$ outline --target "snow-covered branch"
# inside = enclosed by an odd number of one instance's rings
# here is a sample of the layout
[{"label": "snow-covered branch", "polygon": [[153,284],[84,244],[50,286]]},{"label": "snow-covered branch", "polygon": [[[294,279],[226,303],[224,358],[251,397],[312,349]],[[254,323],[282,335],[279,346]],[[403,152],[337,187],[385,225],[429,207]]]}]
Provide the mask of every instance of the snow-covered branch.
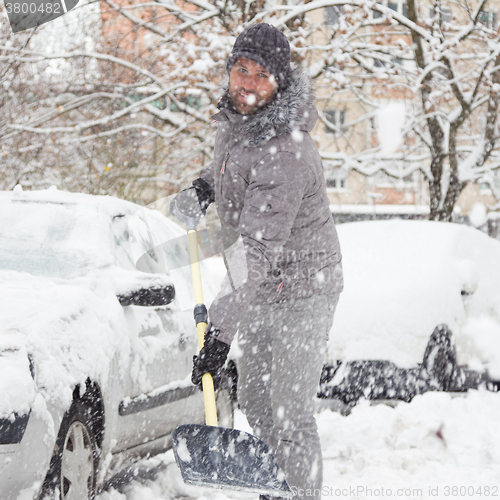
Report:
[{"label": "snow-covered branch", "polygon": [[172,92],[175,90],[186,86],[185,82],[174,86],[168,89],[163,90],[149,97],[143,99],[121,110],[110,115],[97,120],[78,122],[80,123],[62,127],[51,127],[41,128],[29,125],[15,124],[8,125],[8,128],[30,132],[40,134],[77,133],[81,133],[83,130],[100,125],[106,125],[115,120],[129,114],[133,111],[144,106],[149,103],[156,101],[163,96]]},{"label": "snow-covered branch", "polygon": [[22,49],[18,49],[4,45],[0,45],[0,50],[19,54],[23,54],[37,57],[30,62],[43,62],[49,60],[65,59],[86,58],[113,63],[132,70],[138,74],[148,77],[162,88],[164,88],[164,84],[162,80],[149,71],[134,64],[124,59],[107,54],[96,52],[89,52],[77,50],[71,52],[49,53],[44,53],[37,51]]}]

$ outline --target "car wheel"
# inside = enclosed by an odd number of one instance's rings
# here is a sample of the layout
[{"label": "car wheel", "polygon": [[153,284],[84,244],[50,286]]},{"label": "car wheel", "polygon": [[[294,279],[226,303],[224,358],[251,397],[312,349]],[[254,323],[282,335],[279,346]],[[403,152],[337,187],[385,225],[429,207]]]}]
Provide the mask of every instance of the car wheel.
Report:
[{"label": "car wheel", "polygon": [[96,475],[98,463],[98,450],[92,428],[91,421],[91,409],[79,401],[75,401],[63,419],[57,440],[55,452],[52,458],[50,469],[44,484],[44,499],[48,493],[49,498],[56,498],[60,500],[93,500],[95,496],[96,484]]}]

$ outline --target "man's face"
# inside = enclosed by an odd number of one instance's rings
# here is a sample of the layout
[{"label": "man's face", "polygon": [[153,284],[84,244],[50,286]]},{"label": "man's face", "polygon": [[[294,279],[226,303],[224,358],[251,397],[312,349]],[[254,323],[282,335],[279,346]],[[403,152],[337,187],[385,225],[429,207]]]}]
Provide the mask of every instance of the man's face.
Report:
[{"label": "man's face", "polygon": [[229,92],[233,103],[238,113],[245,115],[250,115],[254,113],[259,109],[267,105],[276,95],[278,86],[273,75],[259,64],[249,59],[241,57],[237,59],[230,72],[229,79]]}]

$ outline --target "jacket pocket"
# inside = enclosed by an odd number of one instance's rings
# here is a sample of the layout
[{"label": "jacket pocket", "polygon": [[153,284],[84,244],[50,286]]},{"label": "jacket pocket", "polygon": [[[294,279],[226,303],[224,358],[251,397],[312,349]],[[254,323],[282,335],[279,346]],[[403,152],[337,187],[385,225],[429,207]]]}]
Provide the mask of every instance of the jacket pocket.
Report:
[{"label": "jacket pocket", "polygon": [[291,224],[289,220],[290,216],[290,210],[286,208],[287,203],[282,199],[270,194],[264,193],[246,199],[241,221],[241,228],[243,233],[261,242],[272,241],[279,241],[283,244],[290,236]]}]

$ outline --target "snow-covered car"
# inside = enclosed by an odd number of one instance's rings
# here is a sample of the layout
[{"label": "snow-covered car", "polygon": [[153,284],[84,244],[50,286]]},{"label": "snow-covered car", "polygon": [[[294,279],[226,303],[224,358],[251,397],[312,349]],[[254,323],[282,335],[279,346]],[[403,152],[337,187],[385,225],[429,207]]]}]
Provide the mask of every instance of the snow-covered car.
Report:
[{"label": "snow-covered car", "polygon": [[341,295],[329,341],[329,363],[324,371],[320,393],[325,397],[338,397],[345,402],[354,402],[361,397],[368,399],[410,399],[416,394],[430,390],[460,391],[483,385],[492,390],[497,390],[500,377],[500,242],[472,227],[458,224],[424,221],[390,220],[348,223],[337,226],[343,257],[345,288]]},{"label": "snow-covered car", "polygon": [[[112,475],[138,457],[163,451],[171,447],[171,432],[179,423],[204,422],[202,393],[189,382],[193,355],[197,350],[196,331],[192,314],[191,278],[190,269],[186,264],[185,231],[160,213],[115,198],[64,193],[54,189],[32,192],[0,192],[0,496],[1,500],[53,498],[87,500]],[[218,394],[220,419],[223,425],[231,426],[232,409],[228,391]],[[210,273],[202,262],[202,273],[206,279],[206,294],[210,295]]]}]

